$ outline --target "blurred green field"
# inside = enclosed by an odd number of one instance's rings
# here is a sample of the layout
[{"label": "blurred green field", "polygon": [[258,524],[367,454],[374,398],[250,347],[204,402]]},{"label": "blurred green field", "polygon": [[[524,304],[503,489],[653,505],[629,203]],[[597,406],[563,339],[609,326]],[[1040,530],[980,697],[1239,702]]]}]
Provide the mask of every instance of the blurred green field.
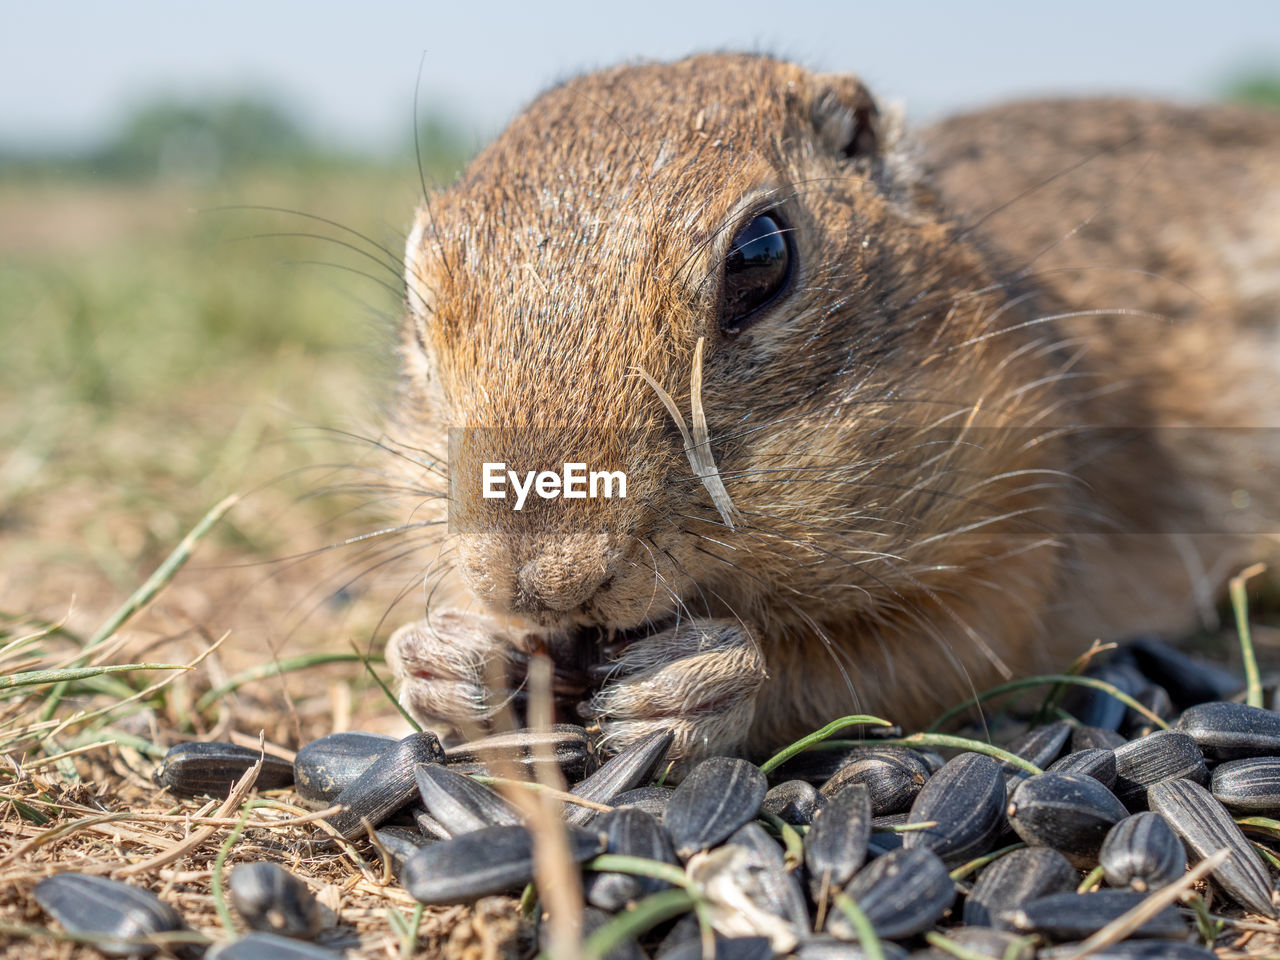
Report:
[{"label": "blurred green field", "polygon": [[[330,472],[306,466],[363,454],[335,440],[332,429],[376,436],[381,406],[394,379],[390,345],[400,310],[399,265],[406,230],[423,191],[411,149],[393,161],[331,156],[303,144],[296,152],[203,169],[149,170],[160,145],[122,165],[99,157],[77,162],[0,162],[0,561],[0,610],[91,625],[139,583],[209,506],[232,491],[250,494],[212,539],[212,567],[251,564],[246,575],[188,574],[212,632],[223,629],[219,598],[258,588],[268,608],[286,604],[323,604],[305,581],[324,575],[273,561],[369,528],[371,514],[346,515],[347,504],[308,494],[330,482]],[[424,173],[431,184],[448,180],[463,162],[461,150],[430,151]]]}]

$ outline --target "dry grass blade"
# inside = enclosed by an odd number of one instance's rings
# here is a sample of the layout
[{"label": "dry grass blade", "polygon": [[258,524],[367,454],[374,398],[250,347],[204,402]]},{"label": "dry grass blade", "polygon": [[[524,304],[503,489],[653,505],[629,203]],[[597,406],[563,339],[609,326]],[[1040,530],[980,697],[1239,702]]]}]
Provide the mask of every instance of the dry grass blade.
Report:
[{"label": "dry grass blade", "polygon": [[478,774],[473,774],[471,778],[485,785],[499,785],[538,794],[562,802],[595,810],[599,812],[609,812],[616,808],[610,805],[582,798],[566,791],[546,784]]},{"label": "dry grass blade", "polygon": [[1259,707],[1263,706],[1262,686],[1248,618],[1248,604],[1246,586],[1248,580],[1266,571],[1266,563],[1257,563],[1245,569],[1229,581],[1229,594],[1237,627],[1239,642],[1246,681],[1246,694],[1245,701],[1249,706]]},{"label": "dry grass blade", "polygon": [[691,469],[702,481],[724,523],[730,530],[734,529],[734,521],[740,517],[730,498],[711,453],[709,433],[701,398],[703,345],[705,338],[699,337],[696,347],[690,381],[692,430],[691,435],[683,417],[673,398],[653,377],[640,367],[635,367],[636,371],[654,391],[665,406],[678,428]]},{"label": "dry grass blade", "polygon": [[[122,879],[150,871],[176,860],[197,847],[215,833],[220,827],[210,825],[193,832],[186,839],[148,860],[116,870],[113,875],[116,879]],[[227,817],[232,811],[238,808],[253,787],[262,768],[263,758],[260,754],[258,761],[242,776],[215,815],[219,818]]]},{"label": "dry grass blade", "polygon": [[741,519],[730,498],[711,453],[709,432],[701,397],[704,338],[700,337],[697,342],[691,374],[690,397],[694,446],[689,453],[691,464],[707,489],[718,512],[728,528],[734,529],[734,520]]},{"label": "dry grass blade", "polygon": [[1198,882],[1227,860],[1231,851],[1223,848],[1198,864],[1178,881],[1153,893],[1136,906],[1107,924],[1081,943],[1079,949],[1065,956],[1060,960],[1083,960],[1095,951],[1119,942],[1166,907],[1171,905]]},{"label": "dry grass blade", "polygon": [[[144,700],[169,685],[178,674],[175,674],[145,688],[125,699],[94,711],[80,712],[71,715],[43,734],[41,738],[42,742],[53,738],[69,727],[85,723],[91,720],[110,716],[125,707]],[[173,668],[182,671],[189,671],[202,663],[222,646],[230,634],[224,634],[188,663]]]},{"label": "dry grass blade", "polygon": [[[568,837],[561,813],[560,801],[549,795],[550,791],[562,792],[565,786],[559,774],[549,743],[540,740],[533,749],[543,753],[535,767],[540,784],[545,788],[532,798],[530,824],[534,837],[534,872],[539,893],[545,899],[551,954],[559,960],[578,960],[581,954],[581,935],[584,904],[581,875],[570,854]],[[554,712],[552,689],[552,664],[546,656],[536,656],[531,659],[528,673],[530,696],[529,700],[531,727],[549,732]]]}]

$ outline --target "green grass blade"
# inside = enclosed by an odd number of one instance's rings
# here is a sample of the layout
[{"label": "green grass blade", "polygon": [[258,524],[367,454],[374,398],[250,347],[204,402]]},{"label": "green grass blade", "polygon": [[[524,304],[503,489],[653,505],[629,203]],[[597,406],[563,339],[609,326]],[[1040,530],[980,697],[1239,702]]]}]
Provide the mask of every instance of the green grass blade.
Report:
[{"label": "green grass blade", "polygon": [[1003,749],[982,741],[951,735],[925,732],[898,738],[878,738],[874,739],[829,741],[825,746],[841,749],[890,745],[914,747],[921,746],[937,746],[981,753],[1024,770],[1034,775],[1043,772],[1040,768],[1026,760]]},{"label": "green grass blade", "polygon": [[885,960],[883,949],[871,923],[856,901],[840,890],[834,894],[833,900],[835,907],[840,910],[853,925],[858,937],[858,943],[868,960]]},{"label": "green grass blade", "polygon": [[584,868],[596,872],[615,872],[650,877],[664,881],[681,888],[689,886],[689,882],[683,870],[672,864],[640,857],[616,854],[600,854],[586,863]]},{"label": "green grass blade", "polygon": [[792,757],[817,744],[833,736],[838,732],[851,726],[866,725],[891,726],[890,722],[877,717],[865,715],[851,715],[834,720],[818,730],[784,748],[760,765],[760,769],[767,774]]},{"label": "green grass blade", "polygon": [[[282,674],[327,664],[351,662],[364,662],[366,658],[359,653],[320,653],[300,655],[257,666],[240,672],[204,694],[196,702],[196,712],[202,712],[222,697],[249,683]],[[383,657],[368,657],[368,661],[374,663],[384,663]]]},{"label": "green grass blade", "polygon": [[181,664],[132,663],[91,667],[67,668],[19,673],[6,677],[0,677],[0,691],[15,689],[20,687],[49,684],[58,684],[65,687],[74,682],[110,674],[132,671],[148,671],[187,670],[188,666]]},{"label": "green grass blade", "polygon": [[416,719],[407,710],[374,669],[372,665],[372,658],[363,654],[353,642],[352,647],[355,656],[363,665],[365,669],[390,702],[400,714],[411,726],[414,731],[421,732],[422,728]]},{"label": "green grass blade", "polygon": [[1265,564],[1256,564],[1244,570],[1229,581],[1229,594],[1237,628],[1246,682],[1246,692],[1245,701],[1249,706],[1263,707],[1262,686],[1248,619],[1248,602],[1246,588],[1247,581],[1265,570]]},{"label": "green grass blade", "polygon": [[[618,945],[651,929],[664,921],[688,912],[695,906],[695,898],[684,889],[673,889],[659,892],[640,901],[599,928],[583,944],[581,955],[582,960],[600,960],[611,952]],[[539,955],[539,960],[550,960],[549,956],[544,953]]]}]

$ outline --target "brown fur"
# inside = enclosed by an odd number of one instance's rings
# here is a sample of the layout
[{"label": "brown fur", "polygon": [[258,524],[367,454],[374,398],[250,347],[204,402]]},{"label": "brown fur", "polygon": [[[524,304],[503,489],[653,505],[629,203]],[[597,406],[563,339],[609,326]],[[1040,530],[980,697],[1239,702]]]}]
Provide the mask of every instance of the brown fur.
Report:
[{"label": "brown fur", "polygon": [[[660,724],[676,724],[682,752],[768,748],[843,714],[868,710],[910,725],[1003,676],[1061,662],[1093,639],[1144,629],[1185,630],[1234,565],[1266,551],[1265,536],[1226,536],[1231,493],[1248,479],[1227,432],[1164,427],[1275,426],[1280,237],[1280,117],[1220,107],[1187,110],[1118,100],[1023,104],[949,121],[910,140],[880,116],[859,82],[756,56],[710,55],[670,64],[620,67],[576,79],[537,98],[447,191],[420,209],[406,257],[410,297],[398,439],[445,461],[446,431],[457,428],[448,498],[431,469],[414,478],[425,494],[414,519],[451,517],[433,573],[429,618],[397,633],[388,649],[408,707],[437,729],[480,723],[491,713],[477,677],[533,638],[596,625],[634,638],[590,706],[606,733],[624,743]],[[778,208],[791,229],[799,268],[788,294],[738,337],[721,332],[716,316],[720,264],[745,217]],[[511,460],[539,467],[571,458],[628,470],[628,499],[575,501],[521,513],[492,511],[463,471],[492,442]],[[729,530],[687,461],[669,415],[635,368],[646,370],[688,412],[691,365],[698,338],[706,338],[702,393],[716,464],[742,521]],[[1098,458],[1093,425],[1138,428],[1122,451]],[[1250,510],[1274,520],[1278,495],[1257,484]],[[1274,445],[1253,470],[1280,465]]]}]

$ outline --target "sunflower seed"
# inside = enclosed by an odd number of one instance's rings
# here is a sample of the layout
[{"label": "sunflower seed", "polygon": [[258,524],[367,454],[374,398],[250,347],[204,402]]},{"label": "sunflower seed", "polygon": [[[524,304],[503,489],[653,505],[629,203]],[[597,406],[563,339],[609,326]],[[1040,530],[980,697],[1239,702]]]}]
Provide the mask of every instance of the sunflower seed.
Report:
[{"label": "sunflower seed", "polygon": [[1014,851],[997,859],[982,871],[965,902],[963,918],[966,925],[1006,927],[996,916],[1001,912],[1046,895],[1072,891],[1078,882],[1078,873],[1061,853],[1045,846]]},{"label": "sunflower seed", "polygon": [[[931,928],[951,906],[955,897],[955,889],[944,863],[929,849],[916,848],[894,851],[874,860],[860,871],[845,888],[844,893],[858,904],[879,936],[886,939],[898,939],[920,933]],[[827,921],[827,930],[840,938],[856,939],[856,932],[846,915],[834,906]]]},{"label": "sunflower seed", "polygon": [[[714,941],[714,952],[711,960],[771,960],[776,955],[769,939],[765,937],[724,937],[717,935]],[[682,942],[671,949],[658,954],[656,960],[705,960],[701,939],[696,938]]]},{"label": "sunflower seed", "polygon": [[429,841],[448,839],[450,835],[443,825],[430,815],[422,804],[419,797],[418,802],[410,804],[407,809],[411,818],[419,833],[422,837]]},{"label": "sunflower seed", "polygon": [[346,955],[339,951],[311,943],[307,943],[270,933],[251,933],[217,947],[207,954],[207,960],[342,960]]},{"label": "sunflower seed", "polygon": [[[631,747],[602,764],[593,774],[571,788],[569,792],[583,799],[605,804],[612,803],[616,797],[651,780],[664,762],[674,740],[674,733],[669,730],[656,732],[639,740]],[[581,826],[589,822],[597,812],[591,808],[566,804],[564,818],[566,822]]]},{"label": "sunflower seed", "polygon": [[[1108,946],[1092,949],[1089,953],[1090,960],[1217,960],[1218,955],[1210,949],[1195,944],[1173,940],[1128,940]],[[1081,944],[1069,943],[1060,946],[1040,949],[1036,955],[1039,960],[1053,960],[1060,957],[1073,957],[1078,955]]]},{"label": "sunflower seed", "polygon": [[[1135,696],[1135,700],[1155,715],[1166,720],[1174,715],[1175,711],[1172,701],[1167,691],[1159,685],[1152,684]],[[1148,735],[1159,728],[1151,718],[1129,707],[1120,731],[1123,735],[1131,739]]]},{"label": "sunflower seed", "polygon": [[1127,742],[1126,738],[1114,731],[1086,725],[1082,725],[1074,729],[1071,736],[1070,749],[1074,752],[1090,749],[1104,748],[1113,750]]},{"label": "sunflower seed", "polygon": [[759,768],[744,760],[715,756],[696,765],[674,792],[663,817],[663,823],[674,842],[678,853],[683,860],[724,840],[735,830],[755,816],[767,790],[766,778]]},{"label": "sunflower seed", "polygon": [[862,751],[821,786],[820,793],[828,799],[852,783],[861,783],[867,787],[873,815],[877,816],[903,811],[908,809],[932,774],[928,765],[916,752],[905,748],[883,747]]},{"label": "sunflower seed", "polygon": [[[1071,734],[1071,727],[1066,721],[1056,721],[1028,731],[1010,743],[1006,748],[1009,752],[1027,760],[1039,768],[1045,768],[1060,755]],[[1011,771],[1019,771],[1022,769],[1007,764],[1007,769]]]},{"label": "sunflower seed", "polygon": [[1207,661],[1189,656],[1157,638],[1145,636],[1134,640],[1127,648],[1132,653],[1135,663],[1145,676],[1165,689],[1177,707],[1183,710],[1200,703],[1227,699],[1240,688],[1240,681],[1233,673]]},{"label": "sunflower seed", "polygon": [[825,782],[850,763],[869,752],[869,748],[863,747],[840,749],[811,749],[795,755],[771,772],[770,776],[773,781],[778,782],[794,779],[800,779],[817,786]]},{"label": "sunflower seed", "polygon": [[806,825],[812,822],[813,818],[826,805],[826,798],[805,780],[790,780],[773,787],[766,793],[761,809],[792,825]]},{"label": "sunflower seed", "polygon": [[1153,785],[1148,792],[1148,800],[1152,810],[1160,814],[1183,840],[1193,860],[1197,862],[1224,848],[1231,850],[1230,856],[1211,874],[1219,886],[1238,903],[1255,912],[1270,917],[1277,916],[1271,880],[1267,869],[1227,810],[1204,788],[1188,780],[1175,780]]},{"label": "sunflower seed", "polygon": [[497,734],[447,748],[445,752],[448,764],[460,773],[490,773],[502,775],[505,767],[515,763],[531,774],[549,757],[565,778],[571,781],[579,779],[596,766],[590,735],[584,727],[571,724],[554,724],[544,730],[523,729]]},{"label": "sunflower seed", "polygon": [[300,879],[276,864],[264,862],[238,864],[229,877],[229,887],[232,903],[252,929],[306,939],[316,936],[321,927],[322,917],[320,907],[307,885]]},{"label": "sunflower seed", "polygon": [[1145,808],[1148,788],[1154,784],[1169,780],[1183,778],[1202,784],[1208,783],[1208,772],[1202,755],[1194,740],[1184,732],[1166,729],[1118,747],[1115,751],[1117,774],[1114,793],[1131,811]]},{"label": "sunflower seed", "polygon": [[350,731],[330,734],[319,738],[303,746],[296,754],[293,765],[297,792],[304,801],[317,806],[327,806],[348,785],[363,773],[377,758],[395,745],[396,738],[380,734]]},{"label": "sunflower seed", "polygon": [[1186,852],[1182,842],[1164,819],[1158,813],[1142,812],[1120,821],[1108,833],[1098,858],[1108,884],[1114,887],[1130,887],[1139,893],[1165,886],[1182,877],[1187,869]]},{"label": "sunflower seed", "polygon": [[[1144,894],[1126,890],[1102,890],[1091,893],[1059,893],[1036,899],[1003,913],[1000,918],[1018,931],[1039,934],[1053,940],[1076,940],[1088,937],[1146,899]],[[1168,906],[1133,931],[1129,936],[1147,938],[1181,938],[1189,932],[1189,927],[1172,906]]]},{"label": "sunflower seed", "polygon": [[284,759],[233,743],[192,741],[178,744],[169,749],[155,775],[155,781],[178,796],[228,796],[238,780],[262,757],[263,763],[255,784],[258,791],[290,787],[294,783],[293,765]]},{"label": "sunflower seed", "polygon": [[967,926],[951,930],[947,936],[948,940],[969,953],[1001,960],[1031,960],[1035,957],[1034,938],[1004,930],[988,927]]},{"label": "sunflower seed", "polygon": [[[717,932],[729,937],[766,936],[778,953],[788,953],[808,930],[808,915],[802,892],[792,877],[782,869],[780,860],[759,849],[731,842],[711,850],[701,852],[690,858],[687,870],[690,881],[708,905],[707,915]],[[776,851],[776,845],[765,835],[764,841]],[[792,914],[798,909],[799,921]]]},{"label": "sunflower seed", "polygon": [[1006,791],[1001,769],[995,761],[981,754],[965,753],[954,758],[929,780],[913,802],[907,824],[934,822],[935,826],[908,833],[902,843],[906,849],[927,848],[938,854],[946,865],[955,866],[990,850],[1005,827]]},{"label": "sunflower seed", "polygon": [[419,793],[426,811],[451,837],[490,826],[514,826],[523,822],[519,812],[503,798],[485,786],[440,764],[420,763],[415,766],[414,774]]},{"label": "sunflower seed", "polygon": [[[1128,707],[1110,693],[1088,687],[1073,685],[1063,699],[1063,709],[1082,724],[1112,731],[1118,730],[1125,718]],[[1122,654],[1105,664],[1091,667],[1084,672],[1086,676],[1111,684],[1122,692],[1132,696],[1140,694],[1150,683],[1132,663],[1127,662]],[[1080,749],[1073,743],[1073,749]]]},{"label": "sunflower seed", "polygon": [[[646,960],[645,953],[633,937],[624,937],[614,945],[599,960]],[[586,941],[594,933],[614,918],[603,910],[588,906],[582,913],[582,941]],[[538,942],[543,951],[543,956],[552,956],[552,941],[548,935],[550,930],[549,924],[541,922],[538,926]]]},{"label": "sunflower seed", "polygon": [[[626,936],[599,959],[602,960],[646,960],[646,956],[634,939]],[[614,918],[603,910],[588,906],[583,910],[581,936],[583,942]],[[539,943],[546,955],[550,956],[552,944],[548,935],[548,926],[542,923],[539,928]]]},{"label": "sunflower seed", "polygon": [[[827,934],[817,934],[802,940],[790,955],[797,960],[867,960],[868,954],[859,944],[844,941]],[[882,942],[880,945],[884,960],[908,960],[908,952],[903,948],[891,942]]]},{"label": "sunflower seed", "polygon": [[393,873],[399,878],[404,864],[411,855],[435,841],[424,836],[417,830],[406,827],[388,826],[375,830],[375,836],[380,846],[390,860]]},{"label": "sunflower seed", "polygon": [[348,785],[334,800],[344,810],[328,819],[329,824],[345,839],[351,839],[364,833],[367,827],[377,827],[412,800],[418,792],[413,768],[419,763],[439,763],[443,761],[443,752],[437,738],[429,732],[418,732],[405,737],[380,756],[355,780]]},{"label": "sunflower seed", "polygon": [[1110,828],[1129,814],[1122,803],[1096,779],[1079,774],[1044,773],[1022,781],[1013,792],[1007,812],[1009,822],[1018,836],[1030,846],[1047,846],[1069,855],[1087,858],[1095,857]]},{"label": "sunflower seed", "polygon": [[868,841],[868,858],[873,859],[897,849],[902,849],[905,833],[881,831],[877,832],[873,831]]},{"label": "sunflower seed", "polygon": [[1070,753],[1051,764],[1045,772],[1080,774],[1093,777],[1110,790],[1114,786],[1117,774],[1114,750],[1103,748],[1091,748]]},{"label": "sunflower seed", "polygon": [[1211,791],[1216,798],[1232,811],[1243,813],[1262,813],[1273,814],[1280,811],[1280,757],[1257,757],[1231,761],[1221,764],[1214,769],[1211,781]]},{"label": "sunflower seed", "polygon": [[1227,702],[1211,702],[1192,707],[1183,713],[1176,727],[1193,738],[1206,758],[1223,761],[1251,757],[1280,755],[1280,713],[1244,704]]},{"label": "sunflower seed", "polygon": [[[411,856],[402,869],[402,884],[412,897],[423,903],[434,905],[446,905],[472,902],[486,895],[501,893],[526,884],[533,878],[533,837],[522,825],[489,827],[425,847]],[[573,862],[580,863],[602,852],[605,846],[605,836],[598,832],[567,826],[569,854]]]},{"label": "sunflower seed", "polygon": [[787,870],[782,850],[759,823],[749,822],[732,834],[727,843],[745,848],[750,853],[750,867],[759,872],[760,885],[766,899],[762,905],[770,912],[785,919],[801,936],[809,931],[809,915],[804,893],[796,873]]},{"label": "sunflower seed", "polygon": [[809,886],[816,901],[824,890],[833,890],[843,887],[866,861],[871,827],[871,809],[867,787],[861,783],[851,783],[834,796],[814,820],[804,839],[805,862],[810,874]]},{"label": "sunflower seed", "polygon": [[174,908],[145,889],[96,875],[64,873],[44,878],[34,887],[33,896],[37,903],[70,933],[92,937],[94,947],[101,952],[121,956],[150,956],[156,952],[156,946],[141,941],[150,935],[179,930],[184,926],[182,918]]},{"label": "sunflower seed", "polygon": [[615,809],[633,808],[642,810],[657,819],[661,822],[668,804],[674,791],[669,788],[652,786],[654,787],[642,787],[627,791],[616,796],[612,802]]},{"label": "sunflower seed", "polygon": [[[670,840],[655,818],[637,809],[618,809],[601,815],[592,822],[592,829],[606,833],[606,853],[638,857],[673,864],[679,864]],[[602,872],[588,875],[584,883],[585,896],[589,903],[609,911],[619,911],[630,902],[665,888],[669,885],[660,879],[615,872]]]}]

